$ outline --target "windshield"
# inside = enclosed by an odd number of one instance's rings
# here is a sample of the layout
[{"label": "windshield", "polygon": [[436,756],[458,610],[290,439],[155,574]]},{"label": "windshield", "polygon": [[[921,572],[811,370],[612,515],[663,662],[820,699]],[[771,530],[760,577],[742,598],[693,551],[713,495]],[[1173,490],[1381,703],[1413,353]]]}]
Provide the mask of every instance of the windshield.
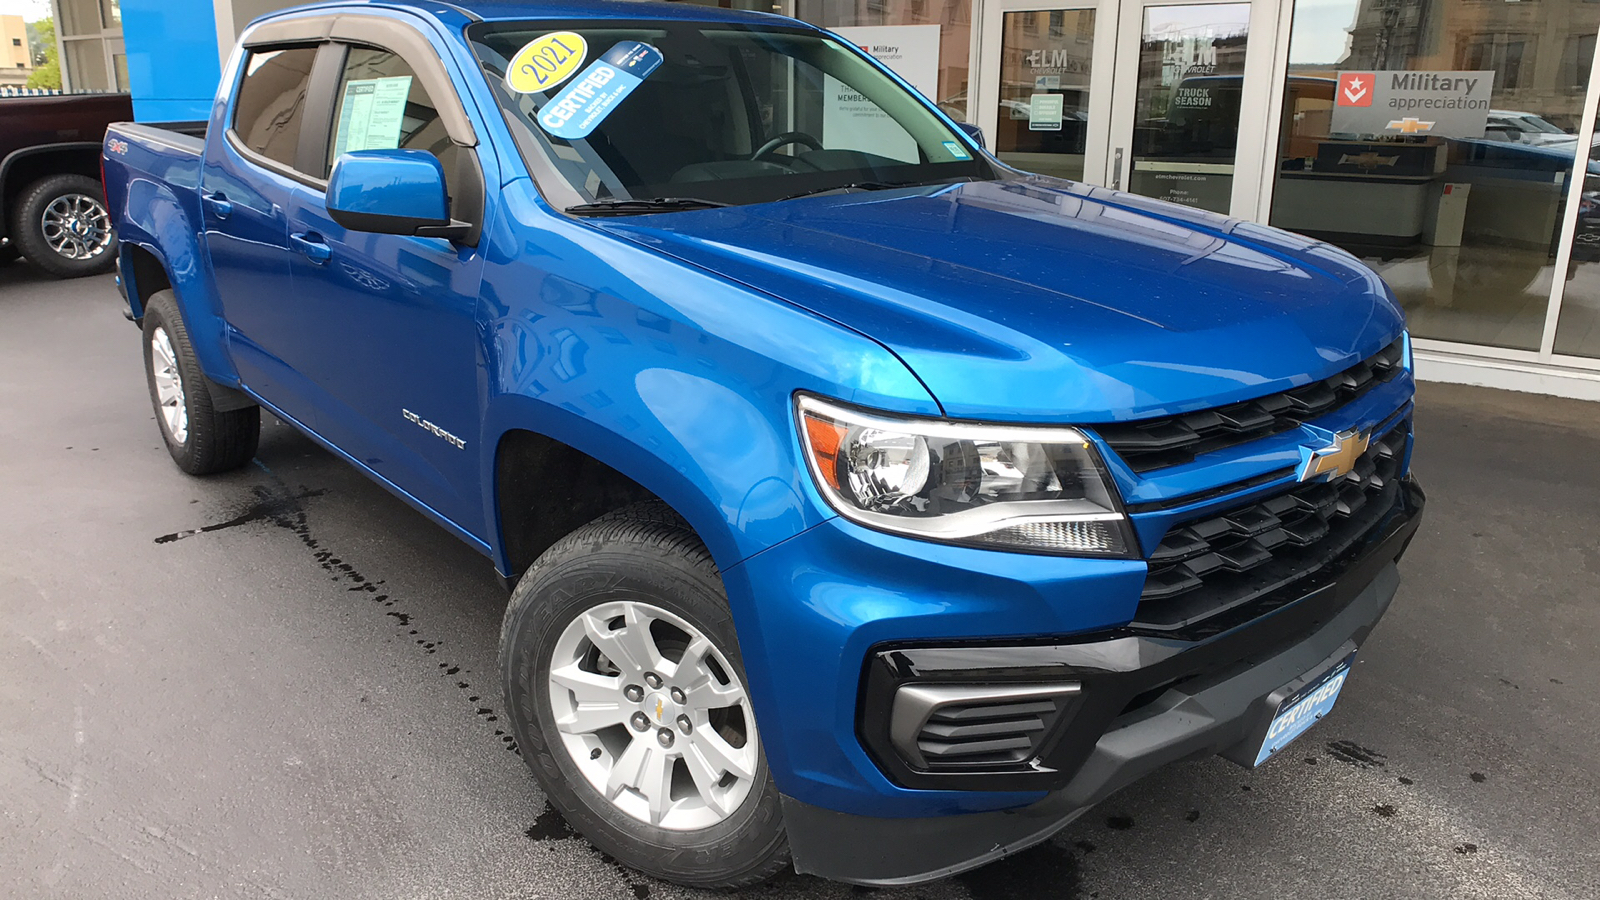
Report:
[{"label": "windshield", "polygon": [[[967,139],[853,49],[830,36],[795,28],[673,21],[489,22],[472,26],[467,34],[542,192],[557,207],[581,214],[600,208],[635,213],[709,205],[760,203],[829,190],[992,179],[997,173]],[[673,200],[673,206],[635,202]]]}]

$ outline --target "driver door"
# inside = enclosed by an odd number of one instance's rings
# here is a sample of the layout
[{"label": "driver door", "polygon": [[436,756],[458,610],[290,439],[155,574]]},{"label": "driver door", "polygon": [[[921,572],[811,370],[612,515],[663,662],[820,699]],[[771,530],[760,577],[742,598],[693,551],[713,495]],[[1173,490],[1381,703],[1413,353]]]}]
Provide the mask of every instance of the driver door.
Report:
[{"label": "driver door", "polygon": [[[295,365],[321,387],[319,419],[324,435],[364,465],[466,531],[481,536],[485,529],[479,478],[483,351],[476,320],[483,259],[478,249],[444,239],[360,232],[343,228],[329,217],[324,186],[301,185],[290,195],[287,214],[293,288],[310,310]],[[413,62],[384,46],[336,44],[337,66],[322,88],[331,91],[331,119],[318,163],[325,179],[341,153],[363,149],[420,149],[435,154],[444,166],[457,212],[474,196],[481,207],[484,186],[475,150],[452,139],[433,95],[443,79],[425,79]]]}]

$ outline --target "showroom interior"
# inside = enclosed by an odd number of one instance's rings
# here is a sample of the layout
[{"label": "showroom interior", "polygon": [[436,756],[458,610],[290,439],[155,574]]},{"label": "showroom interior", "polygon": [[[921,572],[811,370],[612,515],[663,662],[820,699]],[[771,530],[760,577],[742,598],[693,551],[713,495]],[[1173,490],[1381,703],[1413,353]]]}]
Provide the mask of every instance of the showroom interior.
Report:
[{"label": "showroom interior", "polygon": [[[1600,166],[1593,146],[1600,85],[1593,77],[1600,5],[1584,0],[1230,0],[720,0],[720,5],[783,13],[835,30],[869,50],[954,118],[980,125],[992,150],[1018,168],[1117,188],[1297,231],[1342,246],[1381,273],[1407,310],[1424,378],[1600,400]],[[66,88],[131,91],[141,121],[205,119],[225,55],[251,18],[291,4],[260,0],[54,0]],[[1475,89],[1483,110],[1465,131],[1428,134],[1426,116],[1382,134],[1334,130],[1337,87],[1346,73],[1492,73]]]}]

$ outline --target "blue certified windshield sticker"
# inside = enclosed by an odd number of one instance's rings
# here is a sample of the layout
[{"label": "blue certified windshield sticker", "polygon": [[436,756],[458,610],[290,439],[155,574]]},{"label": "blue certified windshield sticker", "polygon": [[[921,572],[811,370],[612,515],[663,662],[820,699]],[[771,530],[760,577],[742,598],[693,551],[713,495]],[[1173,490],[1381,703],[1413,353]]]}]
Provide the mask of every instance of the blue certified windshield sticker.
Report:
[{"label": "blue certified windshield sticker", "polygon": [[959,160],[971,159],[969,152],[956,141],[944,141],[943,146],[953,157]]},{"label": "blue certified windshield sticker", "polygon": [[603,120],[606,116],[664,61],[661,52],[648,44],[632,40],[620,42],[595,60],[568,88],[542,108],[538,118],[542,127],[553,136],[569,140],[585,139]]}]

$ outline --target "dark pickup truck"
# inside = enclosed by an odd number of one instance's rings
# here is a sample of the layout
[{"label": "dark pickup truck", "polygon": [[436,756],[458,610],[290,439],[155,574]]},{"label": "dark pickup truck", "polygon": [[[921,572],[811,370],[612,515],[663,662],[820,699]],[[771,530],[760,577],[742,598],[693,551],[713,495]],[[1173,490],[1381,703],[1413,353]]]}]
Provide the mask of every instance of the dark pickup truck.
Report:
[{"label": "dark pickup truck", "polygon": [[99,161],[103,136],[110,123],[132,119],[132,102],[127,94],[79,94],[0,98],[0,263],[22,255],[38,268],[57,277],[76,277],[109,271],[116,261],[115,236],[104,202]]}]

